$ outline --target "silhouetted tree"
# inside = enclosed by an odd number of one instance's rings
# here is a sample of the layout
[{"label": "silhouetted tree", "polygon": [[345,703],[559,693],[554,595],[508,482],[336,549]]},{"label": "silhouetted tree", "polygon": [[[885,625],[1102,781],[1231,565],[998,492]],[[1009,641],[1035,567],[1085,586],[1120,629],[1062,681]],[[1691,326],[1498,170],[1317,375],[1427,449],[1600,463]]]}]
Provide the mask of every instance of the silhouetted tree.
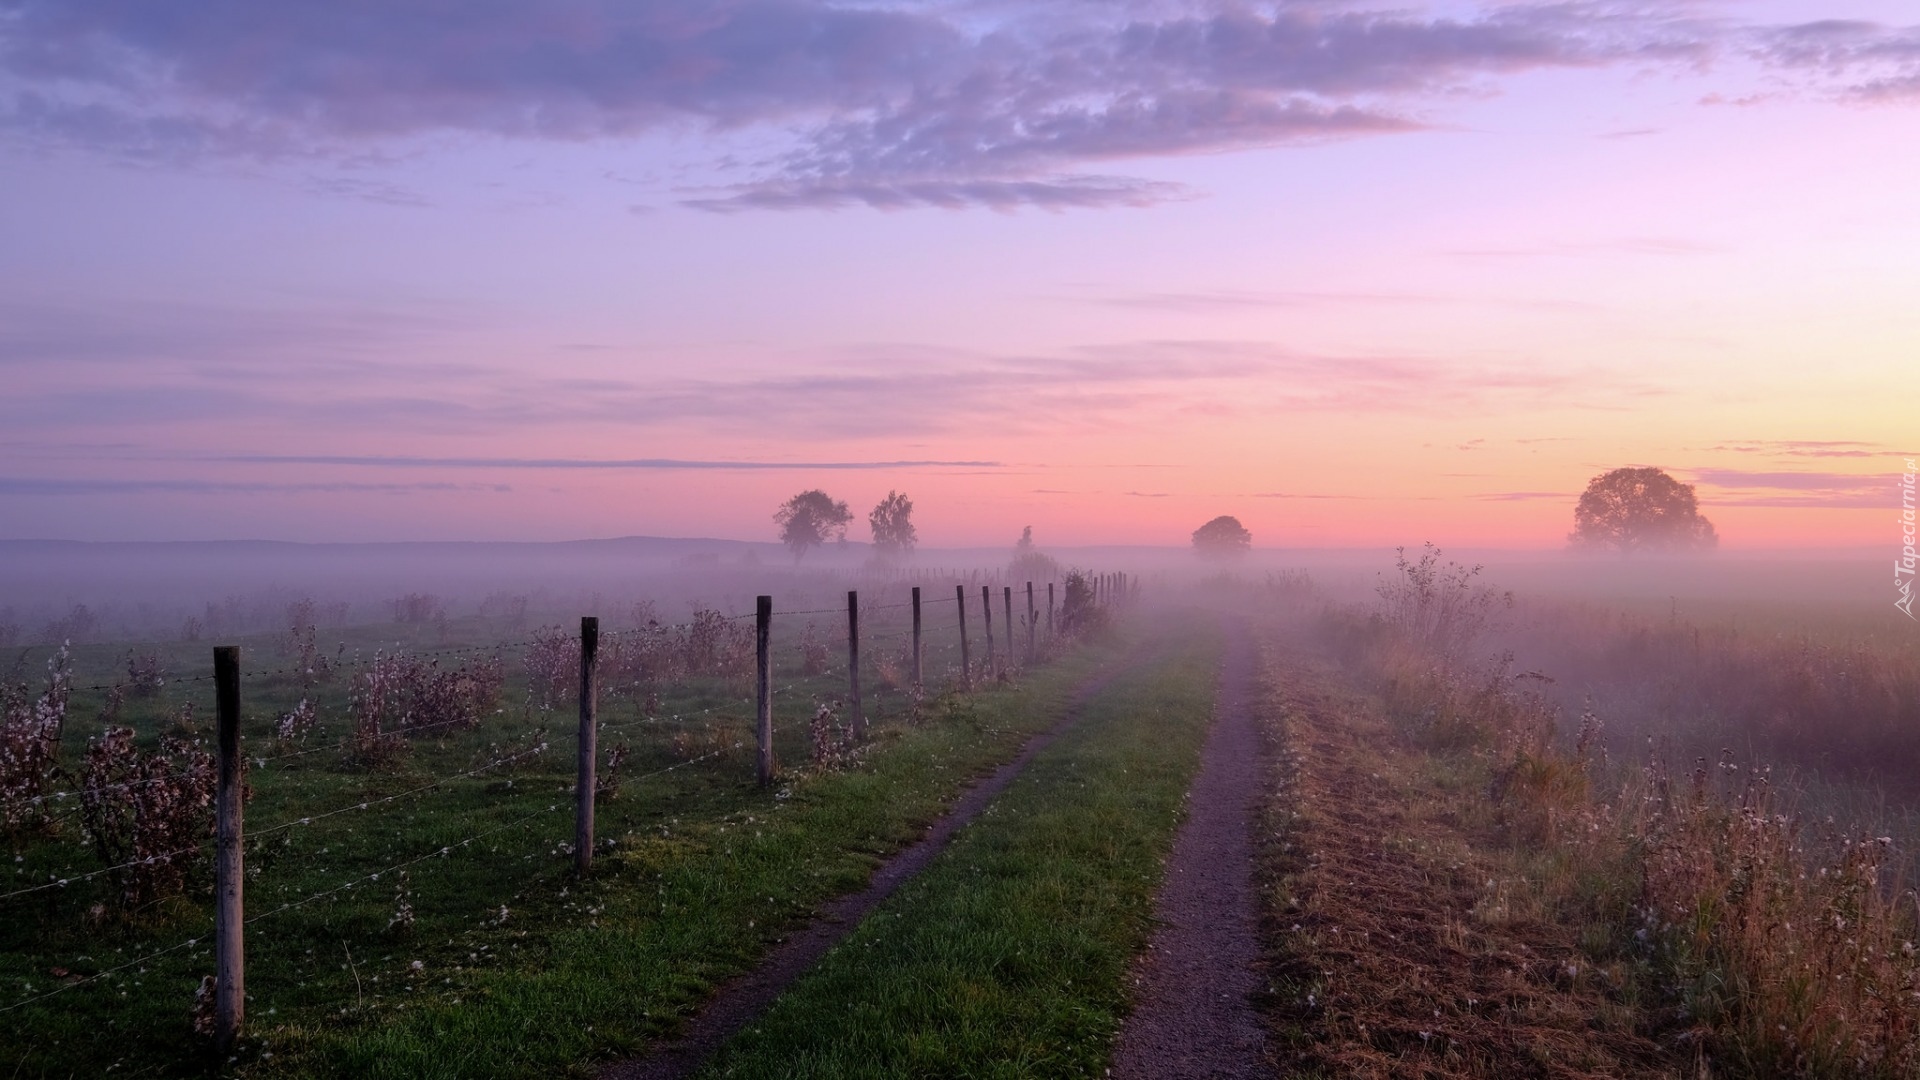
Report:
[{"label": "silhouetted tree", "polygon": [[1195,552],[1203,557],[1223,559],[1244,555],[1250,548],[1251,534],[1234,516],[1222,515],[1208,522],[1192,533],[1192,542]]},{"label": "silhouetted tree", "polygon": [[830,539],[844,540],[846,527],[853,518],[845,502],[832,500],[824,491],[814,489],[799,493],[787,500],[774,514],[773,519],[780,527],[780,539],[794,554],[797,563],[809,548],[823,544]]},{"label": "silhouetted tree", "polygon": [[910,554],[917,541],[916,531],[911,521],[913,503],[907,495],[890,490],[888,496],[875,506],[868,516],[875,548],[884,558]]},{"label": "silhouetted tree", "polygon": [[1575,529],[1568,535],[1569,544],[1576,548],[1619,551],[1623,554],[1639,551],[1702,551],[1716,548],[1718,539],[1713,525],[1699,513],[1694,487],[1679,483],[1659,468],[1617,468],[1592,479],[1575,508]]},{"label": "silhouetted tree", "polygon": [[1008,568],[1009,580],[1014,581],[1048,581],[1057,577],[1060,569],[1058,562],[1038,549],[1034,543],[1032,526],[1028,524],[1017,542]]}]

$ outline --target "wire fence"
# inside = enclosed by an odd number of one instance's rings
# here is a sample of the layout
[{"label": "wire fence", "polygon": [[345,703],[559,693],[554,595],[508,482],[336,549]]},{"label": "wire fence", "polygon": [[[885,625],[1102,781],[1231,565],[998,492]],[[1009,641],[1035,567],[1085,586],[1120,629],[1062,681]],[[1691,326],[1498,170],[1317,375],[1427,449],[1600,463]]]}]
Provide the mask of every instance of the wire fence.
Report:
[{"label": "wire fence", "polygon": [[[702,610],[671,624],[652,619],[599,631],[598,621],[422,650],[380,646],[320,658],[299,628],[271,661],[234,669],[229,680],[194,673],[130,696],[125,682],[49,685],[62,713],[100,707],[81,753],[42,752],[52,769],[34,780],[6,771],[17,747],[0,743],[0,809],[16,843],[12,879],[0,882],[0,977],[40,970],[61,974],[17,980],[12,1001],[0,990],[0,1013],[13,1013],[83,988],[129,994],[129,977],[163,961],[187,975],[213,968],[187,1007],[212,1015],[205,1027],[224,1051],[245,1020],[244,931],[259,922],[355,898],[355,920],[387,918],[390,933],[453,909],[505,913],[510,900],[565,858],[584,873],[602,839],[649,820],[679,792],[737,784],[750,774],[767,787],[783,774],[834,759],[875,724],[914,724],[934,698],[1010,679],[1070,641],[1073,619],[1126,601],[1138,586],[1117,573],[1069,582],[982,582],[979,573],[934,582],[928,573],[848,593],[844,606],[806,596],[784,609],[762,596],[757,612]],[[133,959],[50,965],[39,951],[43,928],[160,911],[204,929],[168,945],[149,939]],[[254,950],[252,974],[278,986],[302,966],[300,929]],[[518,834],[535,839],[531,849],[502,850]],[[216,715],[210,732],[195,722],[205,706]],[[211,904],[197,886],[214,867]],[[255,911],[239,904],[242,880]]]}]

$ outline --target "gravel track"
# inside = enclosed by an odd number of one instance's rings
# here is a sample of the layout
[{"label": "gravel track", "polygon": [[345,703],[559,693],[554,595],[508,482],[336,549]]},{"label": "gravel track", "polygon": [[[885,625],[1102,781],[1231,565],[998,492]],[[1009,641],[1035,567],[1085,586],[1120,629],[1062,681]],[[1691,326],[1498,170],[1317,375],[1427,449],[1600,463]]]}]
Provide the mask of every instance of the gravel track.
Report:
[{"label": "gravel track", "polygon": [[1267,1054],[1264,1023],[1252,1000],[1261,987],[1257,900],[1253,878],[1253,820],[1263,772],[1263,741],[1255,719],[1257,651],[1245,625],[1229,626],[1214,719],[1188,799],[1187,817],[1178,830],[1153,912],[1158,926],[1134,970],[1134,1006],[1117,1039],[1111,1075],[1124,1080],[1262,1077],[1275,1075]]}]

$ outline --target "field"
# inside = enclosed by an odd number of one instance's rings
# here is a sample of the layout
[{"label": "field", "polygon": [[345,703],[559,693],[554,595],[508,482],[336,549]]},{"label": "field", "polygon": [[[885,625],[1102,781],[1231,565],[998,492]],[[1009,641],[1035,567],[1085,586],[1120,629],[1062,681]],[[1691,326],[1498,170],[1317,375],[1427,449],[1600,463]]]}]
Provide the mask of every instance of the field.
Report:
[{"label": "field", "polygon": [[[975,780],[1030,748],[1031,760],[899,890],[837,931],[847,936],[693,1062],[704,1076],[1102,1076],[1145,994],[1147,943],[1217,707],[1252,709],[1267,743],[1247,804],[1260,954],[1242,959],[1263,988],[1243,1002],[1267,1037],[1245,1076],[1909,1076],[1920,1064],[1920,982],[1910,801],[1920,782],[1920,650],[1828,611],[1717,610],[1702,619],[1506,591],[1435,553],[1402,558],[1368,598],[1334,598],[1305,572],[1171,582],[1049,619],[1041,588],[1030,659],[1019,594],[1010,648],[1003,585],[990,586],[996,651],[987,661],[978,582],[966,584],[972,665],[963,674],[951,581],[925,587],[925,688],[912,688],[906,582],[861,586],[863,740],[850,731],[843,581],[796,593],[773,620],[776,783],[755,785],[751,617],[693,606],[671,623],[646,604],[602,619],[598,843],[586,878],[572,872],[578,630],[510,606],[449,618],[426,597],[398,597],[386,622],[309,630],[325,613],[295,604],[286,631],[242,639],[247,803],[248,1024],[231,1061],[210,1058],[202,980],[213,971],[207,826],[189,814],[183,853],[148,874],[96,840],[148,786],[185,788],[212,721],[207,642],[75,646],[58,769],[40,793],[10,792],[12,870],[0,925],[1,1049],[17,1075],[532,1076],[637,1069],[732,985],[924,836]],[[95,773],[106,799],[80,795],[109,725],[132,727],[139,752],[172,744],[174,773]],[[1238,637],[1262,657],[1258,692],[1230,696],[1215,673]],[[42,687],[28,681],[12,713],[29,717]]]}]

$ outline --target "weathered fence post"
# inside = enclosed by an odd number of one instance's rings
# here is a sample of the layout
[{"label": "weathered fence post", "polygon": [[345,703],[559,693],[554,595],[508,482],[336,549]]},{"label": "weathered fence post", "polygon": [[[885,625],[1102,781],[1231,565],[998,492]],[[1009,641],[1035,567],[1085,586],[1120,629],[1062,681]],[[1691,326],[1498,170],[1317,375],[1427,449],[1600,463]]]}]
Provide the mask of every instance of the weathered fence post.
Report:
[{"label": "weathered fence post", "polygon": [[955,584],[957,613],[958,611],[962,668],[962,687],[964,691],[970,692],[972,688],[970,653],[965,611],[966,607],[965,586],[961,584]]},{"label": "weathered fence post", "polygon": [[1047,625],[1050,642],[1055,636],[1054,614],[1055,604],[1055,583],[1050,581],[1047,587],[1048,600],[1047,619]]},{"label": "weathered fence post", "polygon": [[216,854],[216,939],[215,1048],[223,1058],[232,1049],[244,1020],[245,996],[244,987],[243,822],[240,742],[239,647],[225,646],[214,648],[217,723]]},{"label": "weathered fence post", "polygon": [[1036,661],[1037,634],[1037,613],[1034,601],[1034,585],[1029,580],[1026,584],[1026,616],[1028,632],[1028,639],[1027,660],[1030,665]]},{"label": "weathered fence post", "polygon": [[1007,660],[1009,667],[1015,666],[1015,655],[1014,634],[1015,624],[1013,619],[1012,600],[1013,596],[1011,586],[1003,586],[1004,602],[1004,610],[1006,622]]},{"label": "weathered fence post", "polygon": [[770,628],[772,613],[772,596],[759,595],[756,602],[756,672],[757,706],[756,732],[757,744],[757,777],[759,785],[764,788],[772,783],[774,765],[772,735],[772,713],[770,667]]},{"label": "weathered fence post", "polygon": [[912,630],[912,646],[911,677],[916,692],[923,688],[922,648],[922,625],[921,586],[913,586],[911,592]]},{"label": "weathered fence post", "polygon": [[860,678],[858,591],[849,591],[847,595],[849,696],[853,737],[857,740],[864,739],[867,727],[862,705]]},{"label": "weathered fence post", "polygon": [[990,674],[993,669],[995,654],[995,646],[992,625],[992,616],[990,586],[982,584],[981,589],[987,650],[986,651],[986,669]]},{"label": "weathered fence post", "polygon": [[597,784],[597,659],[598,617],[582,617],[580,631],[580,684],[577,746],[578,750],[575,855],[576,875],[585,876],[591,864],[595,832],[595,796]]}]

